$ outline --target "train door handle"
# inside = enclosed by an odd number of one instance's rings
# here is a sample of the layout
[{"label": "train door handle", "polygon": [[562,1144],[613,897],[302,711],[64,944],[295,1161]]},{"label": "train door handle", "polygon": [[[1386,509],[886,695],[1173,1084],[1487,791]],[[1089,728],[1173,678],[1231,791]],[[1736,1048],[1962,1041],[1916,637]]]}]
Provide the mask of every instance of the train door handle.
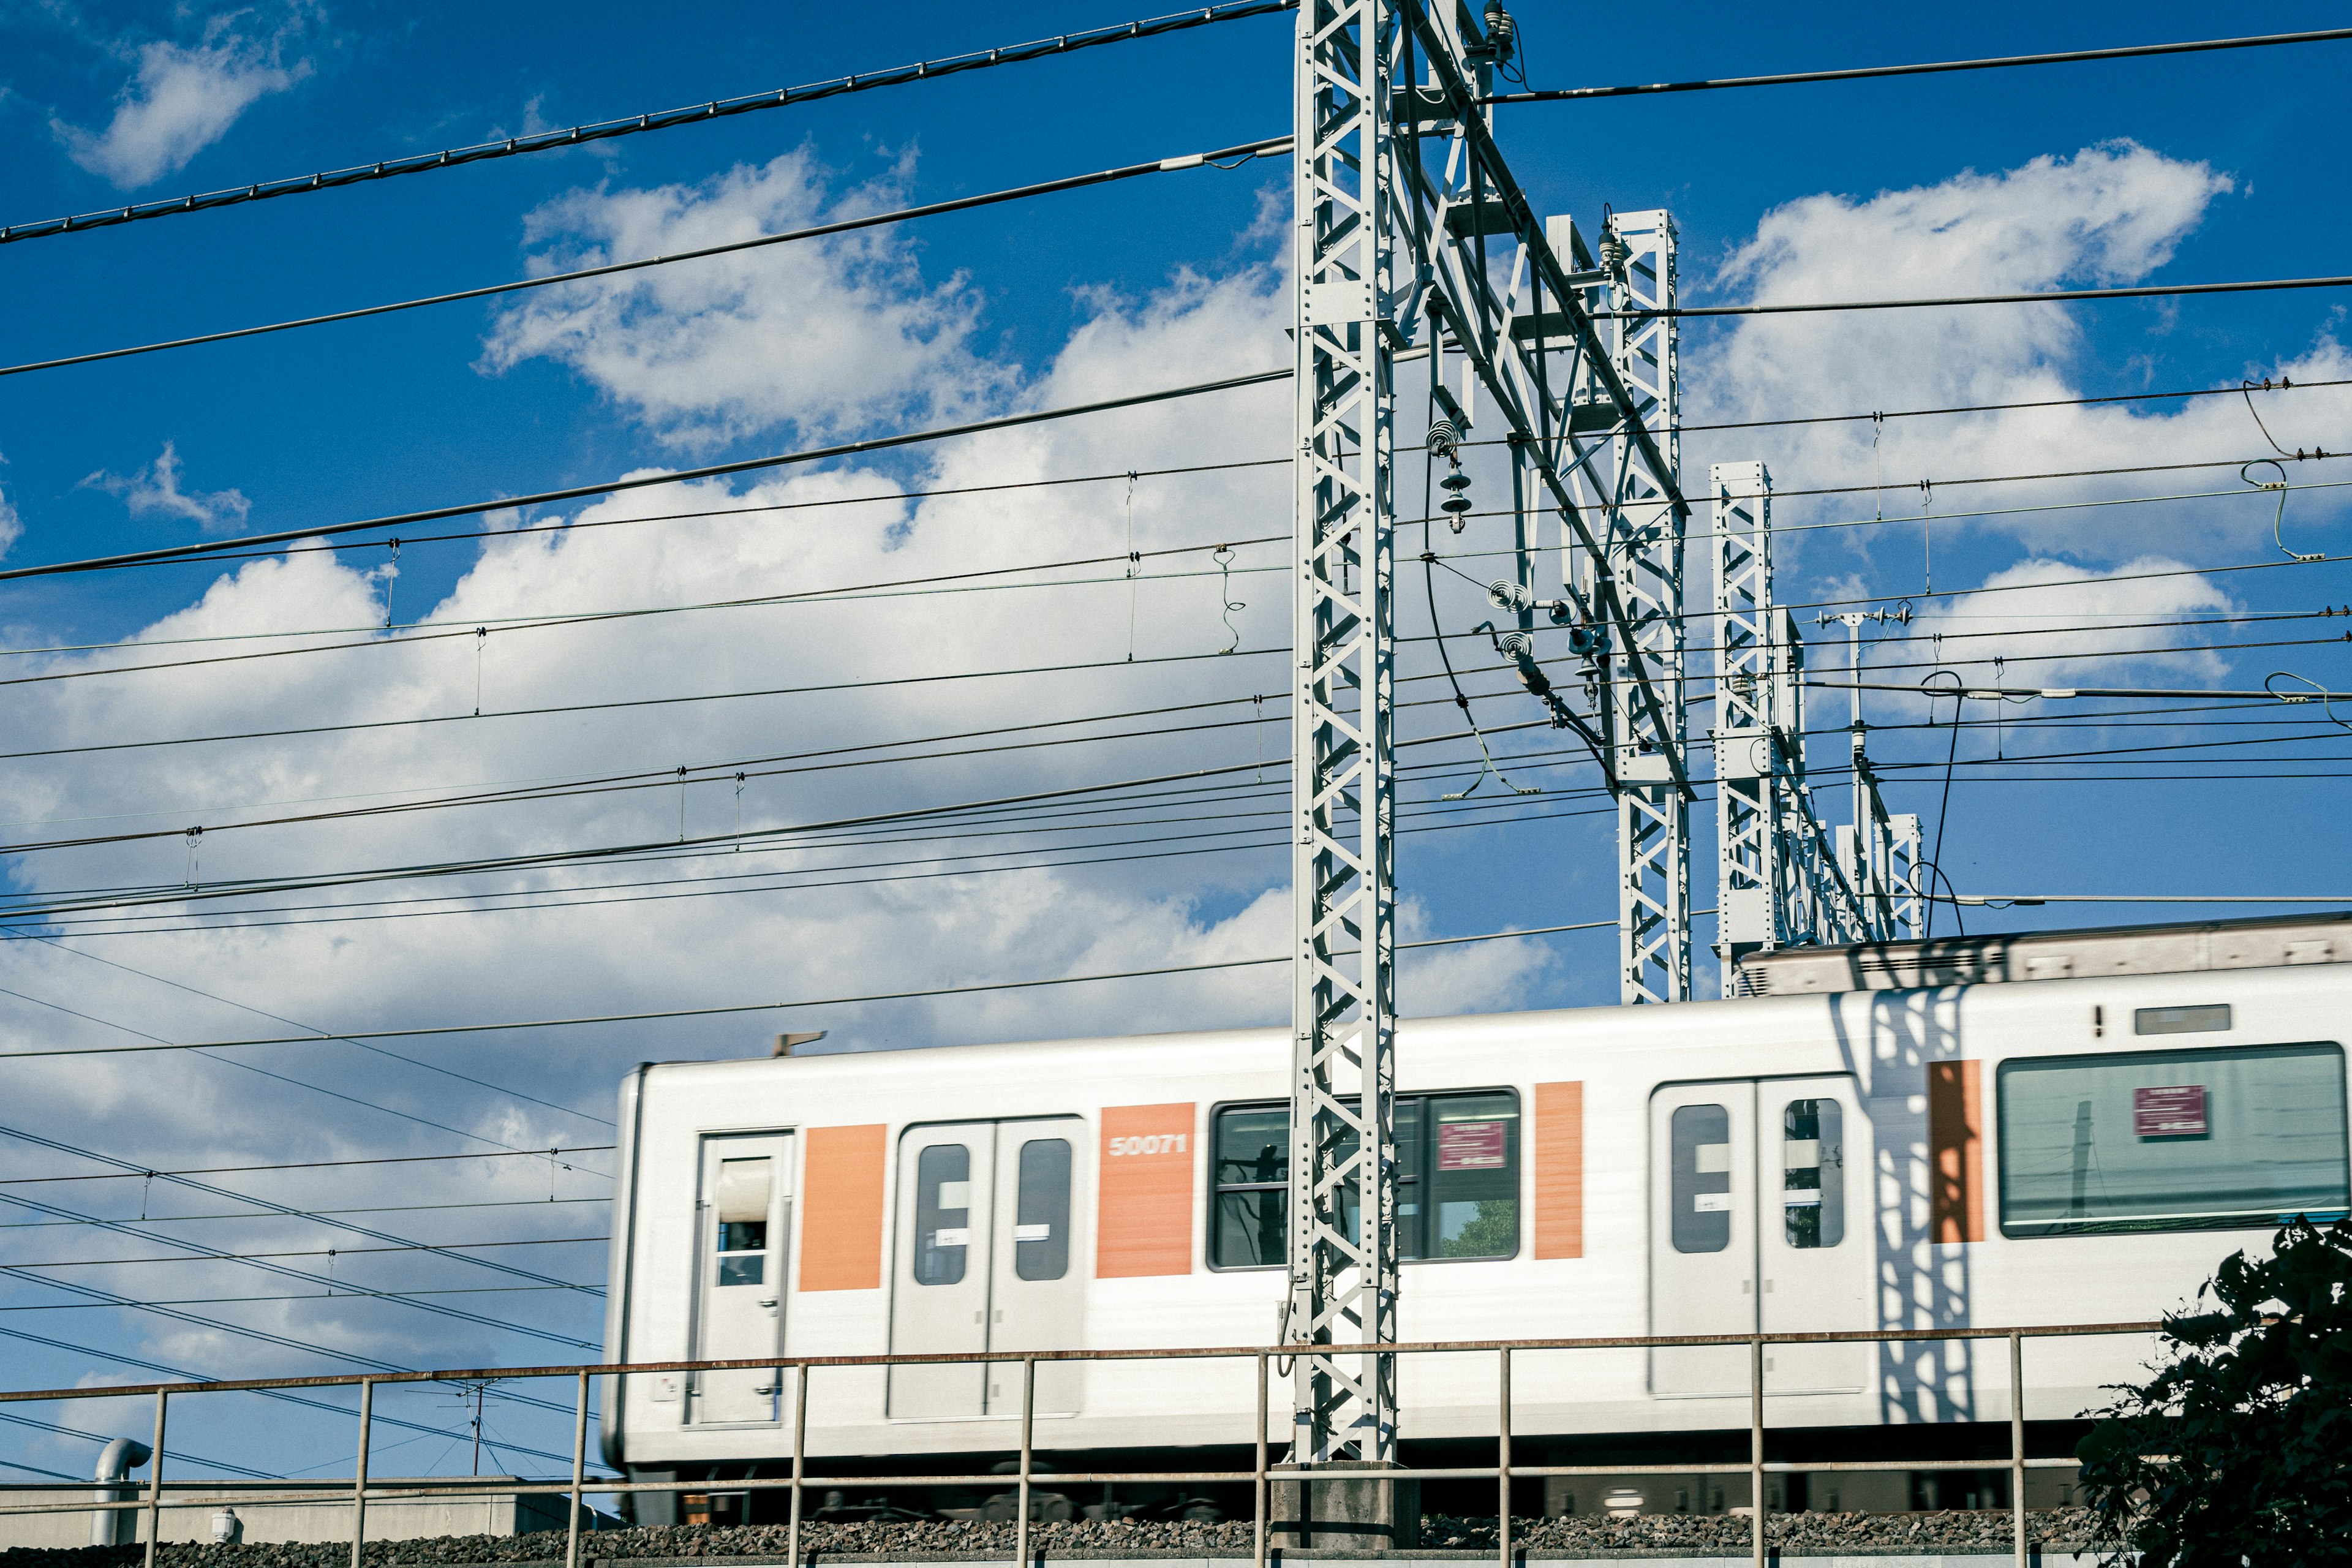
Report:
[{"label": "train door handle", "polygon": [[1742,1279],[1741,1289],[1742,1294],[1750,1294],[1753,1289],[1753,1281],[1748,1279]]},{"label": "train door handle", "polygon": [[778,1305],[778,1300],[774,1299],[761,1300],[759,1304],[761,1308],[772,1310]]},{"label": "train door handle", "polygon": [[974,1324],[983,1324],[985,1321],[985,1311],[976,1310],[974,1314]]},{"label": "train door handle", "polygon": [[1002,1323],[1003,1320],[1003,1310],[998,1309],[993,1311],[992,1321],[997,1323]]}]

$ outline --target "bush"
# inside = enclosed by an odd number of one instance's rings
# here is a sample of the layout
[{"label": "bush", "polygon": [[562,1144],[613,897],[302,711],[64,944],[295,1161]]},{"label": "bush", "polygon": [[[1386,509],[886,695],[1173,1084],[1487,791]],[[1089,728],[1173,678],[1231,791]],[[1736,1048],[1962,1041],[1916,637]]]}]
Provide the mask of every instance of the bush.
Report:
[{"label": "bush", "polygon": [[2121,1395],[2078,1447],[2084,1500],[2095,1512],[2095,1547],[2112,1557],[2137,1556],[2146,1568],[2204,1568],[2219,1564],[2290,1568],[2352,1561],[2352,1219],[2322,1228],[2299,1218],[2279,1230],[2269,1258],[2252,1262],[2242,1250],[2225,1260],[2198,1299],[2213,1309],[2167,1317],[2163,1332],[2166,1353],[2151,1382],[2115,1389]]}]

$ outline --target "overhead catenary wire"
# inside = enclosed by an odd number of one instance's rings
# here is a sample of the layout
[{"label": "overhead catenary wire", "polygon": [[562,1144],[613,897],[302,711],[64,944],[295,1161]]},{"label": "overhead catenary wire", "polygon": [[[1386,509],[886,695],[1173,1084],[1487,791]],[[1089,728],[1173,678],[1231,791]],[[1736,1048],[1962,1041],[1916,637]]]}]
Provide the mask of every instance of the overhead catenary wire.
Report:
[{"label": "overhead catenary wire", "polygon": [[826,100],[843,95],[918,83],[1249,17],[1278,14],[1295,8],[1296,0],[1232,0],[1180,13],[1069,33],[1047,38],[787,88],[376,162],[54,219],[0,225],[0,245],[161,218],[562,149]]},{"label": "overhead catenary wire", "polygon": [[802,227],[670,253],[603,264],[400,300],[106,350],[88,352],[0,366],[0,378],[234,341],[563,285],[952,214],[1158,174],[1206,167],[1227,168],[1287,150],[1292,141],[1286,134],[1199,153],[1183,154]]},{"label": "overhead catenary wire", "polygon": [[[929,752],[828,763],[821,759],[1144,718],[1157,718],[1264,701],[1262,692],[1137,710],[1087,714],[892,741],[879,741],[608,774],[470,788],[457,794],[245,820],[221,820],[217,814],[201,830],[211,834],[398,816],[462,807],[530,804],[616,792],[658,790],[843,767],[893,764],[1036,748],[1153,739],[1176,733],[1251,727],[1261,721],[1255,716],[991,747],[961,748],[949,753]],[[1940,641],[2072,635],[2084,630],[2183,629],[2333,616],[2340,611],[2323,609],[2134,620],[2109,617],[2052,626],[1943,631],[1935,635]],[[133,830],[0,843],[0,853],[19,854],[177,837],[191,830],[177,826]],[[184,809],[161,807],[119,816],[185,816]],[[801,763],[811,766],[779,768],[778,763]],[[1434,705],[1443,700],[1433,699],[1405,707]],[[379,795],[409,794],[411,790],[371,792]],[[1475,635],[1448,634],[1458,641]]]},{"label": "overhead catenary wire", "polygon": [[[772,1011],[804,1011],[819,1007],[982,993],[1027,990],[1115,980],[1152,977],[1287,963],[1286,955],[1021,981],[993,982],[803,1001],[751,1003],[548,1019],[359,1032],[369,1038],[417,1037],[724,1016]],[[0,1060],[36,1057],[109,1055],[160,1049],[206,1049],[232,1046],[316,1043],[313,1037],[287,1037],[222,1042],[193,1042],[158,1047],[53,1048],[0,1053]],[[1612,921],[1496,932],[1430,942],[1426,945],[1448,945],[1473,941],[1500,940],[1594,928]],[[1425,945],[1417,941],[1397,943],[1401,950]]]},{"label": "overhead catenary wire", "polygon": [[973,421],[684,469],[409,511],[361,521],[322,524],[72,561],[0,570],[0,582],[88,572],[212,555],[264,544],[317,539],[633,491],[652,487],[813,463],[1230,391],[1288,379],[1294,372],[1287,368],[1242,374],[1054,408],[1003,415]]},{"label": "overhead catenary wire", "polygon": [[[316,1213],[184,1176],[158,1174],[157,1179],[184,1189],[244,1204],[285,1218],[317,1219]],[[138,1163],[22,1129],[0,1126],[0,1135],[37,1147],[128,1171],[142,1171]],[[451,1253],[455,1259],[492,1272],[539,1284],[566,1284],[539,1272],[492,1260]],[[415,1238],[339,1221],[332,1227],[388,1245],[433,1249]],[[0,1201],[22,1204],[30,1201],[0,1193]]]},{"label": "overhead catenary wire", "polygon": [[[83,1345],[17,1329],[0,1327],[0,1337],[61,1352],[77,1358],[95,1357],[120,1365],[130,1366],[198,1384],[227,1381],[212,1375],[137,1357],[117,1350]],[[329,1414],[343,1423],[352,1420],[352,1409],[284,1389],[260,1389],[251,1391],[271,1399]],[[378,1411],[373,1412],[374,1422],[435,1437],[459,1438],[466,1434],[423,1426]],[[507,1444],[512,1451],[568,1465],[570,1456]],[[515,1397],[510,1390],[490,1388],[488,1396],[503,1400]]]},{"label": "overhead catenary wire", "polygon": [[2352,288],[2352,274],[2316,277],[2012,292],[1959,296],[1657,308],[1625,310],[1595,310],[1587,313],[1593,319],[1718,318],[1925,308],[1945,308],[2086,301]]},{"label": "overhead catenary wire", "polygon": [[1730,78],[1583,88],[1536,89],[1486,96],[1478,101],[1488,104],[1590,100],[1761,87],[1825,83],[1955,72],[2081,63],[2351,40],[2352,28],[2332,28],[2284,33],[1908,64],[1824,69]]},{"label": "overhead catenary wire", "polygon": [[[184,1169],[168,1172],[139,1170],[111,1171],[87,1174],[20,1177],[0,1177],[0,1186],[100,1181],[146,1180],[161,1176],[262,1173],[296,1170],[310,1171],[331,1168],[527,1158],[543,1160],[584,1152],[609,1152],[616,1146],[609,1144],[551,1147],[545,1150],[522,1150],[421,1155],[381,1156]],[[577,1166],[590,1174],[609,1177],[609,1173]]]}]

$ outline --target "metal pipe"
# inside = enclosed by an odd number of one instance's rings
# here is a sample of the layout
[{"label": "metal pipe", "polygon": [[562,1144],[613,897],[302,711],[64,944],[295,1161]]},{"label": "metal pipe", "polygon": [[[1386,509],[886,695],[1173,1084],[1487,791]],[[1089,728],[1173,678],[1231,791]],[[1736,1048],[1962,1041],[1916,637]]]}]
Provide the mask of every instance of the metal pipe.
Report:
[{"label": "metal pipe", "polygon": [[155,1399],[152,1438],[151,1446],[152,1464],[146,1505],[147,1525],[143,1561],[146,1568],[154,1568],[160,1526],[160,1504],[164,1466],[164,1446],[169,1391],[158,1390]]},{"label": "metal pipe", "polygon": [[2025,1457],[2021,1336],[2013,1332],[2009,1337],[2011,1396],[2011,1479],[2013,1538],[2016,1568],[2029,1568],[2025,1502]]},{"label": "metal pipe", "polygon": [[579,1542],[589,1401],[589,1374],[583,1372],[578,1374],[571,1489],[569,1495],[569,1510],[566,1568],[579,1568]]},{"label": "metal pipe", "polygon": [[[146,1463],[152,1455],[149,1447],[133,1438],[119,1437],[109,1442],[100,1455],[93,1477],[101,1485],[94,1490],[91,1501],[104,1506],[127,1501],[122,1483],[130,1470]],[[122,1543],[123,1510],[102,1506],[92,1511],[90,1542],[93,1546],[110,1547]]]},{"label": "metal pipe", "polygon": [[1510,1568],[1512,1558],[1511,1510],[1511,1353],[1507,1346],[1498,1352],[1499,1392],[1498,1396],[1498,1534],[1500,1568]]},{"label": "metal pipe", "polygon": [[1017,1502],[1016,1568],[1028,1568],[1033,1428],[1035,1363],[1025,1356],[1023,1362],[1023,1388]]},{"label": "metal pipe", "polygon": [[803,1501],[807,1403],[810,1368],[804,1363],[798,1367],[795,1385],[792,1465],[789,1503],[787,1568],[799,1568],[799,1543]]},{"label": "metal pipe", "polygon": [[[960,1364],[1003,1361],[1003,1352],[856,1355],[551,1365],[119,1385],[0,1391],[0,1404],[140,1395],[160,1392],[224,1392],[352,1386],[364,1380],[383,1384],[502,1381],[573,1375],[583,1370],[598,1375],[729,1370],[762,1370],[803,1365],[829,1367]],[[2159,1321],[2088,1324],[1932,1330],[1874,1330],[1790,1333],[1416,1342],[1383,1347],[1383,1354],[1465,1353],[1500,1350],[1556,1351],[1744,1345],[1759,1339],[1768,1345],[1783,1345],[2003,1340],[2011,1334],[2045,1338],[2157,1333],[2165,1327]],[[1240,1346],[1032,1352],[1038,1362],[1177,1361],[1290,1353],[1286,1347]]]},{"label": "metal pipe", "polygon": [[1765,1340],[1759,1335],[1751,1342],[1751,1455],[1749,1468],[1751,1491],[1752,1533],[1752,1563],[1755,1568],[1764,1568],[1766,1557],[1764,1489],[1764,1378]]},{"label": "metal pipe", "polygon": [[1266,1434],[1269,1396],[1269,1357],[1262,1352],[1255,1358],[1256,1376],[1256,1416],[1254,1436],[1254,1528],[1255,1568],[1265,1568],[1268,1502],[1268,1461]]},{"label": "metal pipe", "polygon": [[359,1425],[355,1462],[355,1475],[352,1494],[352,1512],[351,1568],[362,1568],[372,1429],[373,1380],[362,1380],[360,1384]]}]

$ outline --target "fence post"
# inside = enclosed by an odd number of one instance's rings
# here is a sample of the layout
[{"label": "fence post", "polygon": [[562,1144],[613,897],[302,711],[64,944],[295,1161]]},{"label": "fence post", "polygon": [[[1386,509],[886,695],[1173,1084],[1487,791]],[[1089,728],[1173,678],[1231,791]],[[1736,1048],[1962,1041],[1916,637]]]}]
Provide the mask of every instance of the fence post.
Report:
[{"label": "fence post", "polygon": [[1030,1506],[1034,1380],[1034,1358],[1024,1357],[1023,1361],[1023,1389],[1017,1500],[1016,1568],[1026,1568],[1029,1562]]},{"label": "fence post", "polygon": [[362,1378],[360,1384],[359,1423],[352,1500],[352,1568],[361,1568],[364,1536],[365,1494],[369,1476],[372,1420],[373,1379]]},{"label": "fence post", "polygon": [[584,1456],[588,1417],[590,1378],[585,1370],[577,1373],[577,1391],[571,1484],[569,1529],[565,1568],[578,1568],[579,1556],[580,1515],[582,1511],[584,1472]]},{"label": "fence post", "polygon": [[809,1365],[803,1362],[796,1370],[792,1462],[792,1485],[789,1492],[788,1568],[799,1568],[799,1541],[802,1510],[802,1491],[804,1470],[804,1447],[809,1373]]},{"label": "fence post", "polygon": [[152,1463],[147,1509],[147,1526],[144,1556],[145,1568],[154,1568],[160,1528],[160,1500],[163,1483],[168,1391],[159,1390],[156,1396],[152,1448]]},{"label": "fence post", "polygon": [[2012,1331],[2009,1336],[2010,1353],[2012,1519],[2016,1568],[2030,1568],[2024,1494],[2026,1476],[2025,1457],[2021,1334]]},{"label": "fence post", "polygon": [[1256,1420],[1254,1441],[1254,1531],[1255,1568],[1265,1568],[1268,1500],[1267,1447],[1265,1432],[1268,1415],[1268,1356],[1262,1352],[1256,1356]]},{"label": "fence post", "polygon": [[1512,1558],[1511,1511],[1511,1408],[1512,1405],[1511,1352],[1507,1346],[1499,1350],[1498,1446],[1498,1523],[1499,1562],[1502,1568],[1510,1568]]},{"label": "fence post", "polygon": [[1764,1480],[1764,1385],[1765,1340],[1759,1335],[1751,1341],[1751,1462],[1752,1562],[1756,1568],[1763,1568],[1767,1559]]}]

